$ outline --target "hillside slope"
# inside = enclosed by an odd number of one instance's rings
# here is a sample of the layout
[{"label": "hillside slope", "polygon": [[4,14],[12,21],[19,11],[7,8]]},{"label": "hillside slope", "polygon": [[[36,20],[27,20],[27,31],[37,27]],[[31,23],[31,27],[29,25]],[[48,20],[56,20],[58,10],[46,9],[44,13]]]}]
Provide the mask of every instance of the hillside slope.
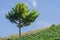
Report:
[{"label": "hillside slope", "polygon": [[20,38],[10,38],[13,40],[60,40],[60,25],[56,25],[53,27],[51,27],[45,30],[38,32],[30,34],[27,34],[23,36]]}]

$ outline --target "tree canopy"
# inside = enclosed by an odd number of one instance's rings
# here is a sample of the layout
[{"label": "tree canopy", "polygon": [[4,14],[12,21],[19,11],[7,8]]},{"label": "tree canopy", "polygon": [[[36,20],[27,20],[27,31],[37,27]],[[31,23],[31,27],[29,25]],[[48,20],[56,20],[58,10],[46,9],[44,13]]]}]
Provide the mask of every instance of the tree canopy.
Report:
[{"label": "tree canopy", "polygon": [[[35,20],[38,16],[39,15],[35,9],[34,9],[31,11],[29,10],[27,5],[24,3],[19,3],[13,8],[12,9],[10,12],[9,11],[7,15],[6,13],[6,17],[9,21],[10,19],[10,22],[15,23],[19,25],[19,27],[27,26],[31,24],[31,23],[35,21]],[[20,25],[19,23],[20,20]]]}]

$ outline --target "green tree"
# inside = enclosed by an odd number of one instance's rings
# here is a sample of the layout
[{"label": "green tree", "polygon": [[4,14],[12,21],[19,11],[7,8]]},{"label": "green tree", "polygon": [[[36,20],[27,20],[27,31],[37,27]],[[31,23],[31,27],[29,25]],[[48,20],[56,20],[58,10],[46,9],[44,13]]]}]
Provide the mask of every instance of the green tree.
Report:
[{"label": "green tree", "polygon": [[35,21],[35,20],[38,16],[37,11],[35,10],[30,11],[27,6],[27,5],[23,3],[19,3],[13,8],[12,9],[10,12],[9,11],[7,15],[6,13],[6,17],[10,22],[15,23],[16,23],[18,28],[19,28],[19,37],[21,37],[21,29],[23,26],[27,26],[31,24],[31,23]]}]

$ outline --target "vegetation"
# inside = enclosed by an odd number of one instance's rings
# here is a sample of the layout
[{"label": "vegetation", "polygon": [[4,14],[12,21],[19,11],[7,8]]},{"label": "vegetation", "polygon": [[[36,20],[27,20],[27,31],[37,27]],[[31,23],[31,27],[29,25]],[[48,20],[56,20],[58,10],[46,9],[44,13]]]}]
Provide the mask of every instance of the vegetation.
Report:
[{"label": "vegetation", "polygon": [[56,24],[52,24],[51,27],[54,27],[55,25]]},{"label": "vegetation", "polygon": [[23,36],[20,38],[14,38],[14,37],[10,39],[13,40],[60,40],[60,25],[56,25],[53,27],[51,27],[45,30],[35,33],[30,34]]},{"label": "vegetation", "polygon": [[21,37],[21,29],[23,26],[27,26],[31,24],[31,23],[35,21],[35,20],[38,16],[37,11],[35,10],[30,11],[27,6],[23,3],[18,3],[13,9],[12,7],[12,11],[8,12],[8,14],[6,14],[6,18],[9,20],[11,21],[9,22],[16,23],[18,28],[19,28],[19,37]]}]

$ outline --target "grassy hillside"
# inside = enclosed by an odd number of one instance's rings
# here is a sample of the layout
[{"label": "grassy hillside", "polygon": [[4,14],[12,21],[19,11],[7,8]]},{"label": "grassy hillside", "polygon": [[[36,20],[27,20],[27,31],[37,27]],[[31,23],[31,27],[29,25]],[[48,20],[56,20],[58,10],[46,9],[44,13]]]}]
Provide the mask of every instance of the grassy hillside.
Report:
[{"label": "grassy hillside", "polygon": [[23,36],[20,38],[16,38],[12,37],[11,40],[60,40],[60,25],[56,25],[54,26],[52,28],[52,26],[49,28],[45,30],[38,32],[30,34],[27,34]]}]

